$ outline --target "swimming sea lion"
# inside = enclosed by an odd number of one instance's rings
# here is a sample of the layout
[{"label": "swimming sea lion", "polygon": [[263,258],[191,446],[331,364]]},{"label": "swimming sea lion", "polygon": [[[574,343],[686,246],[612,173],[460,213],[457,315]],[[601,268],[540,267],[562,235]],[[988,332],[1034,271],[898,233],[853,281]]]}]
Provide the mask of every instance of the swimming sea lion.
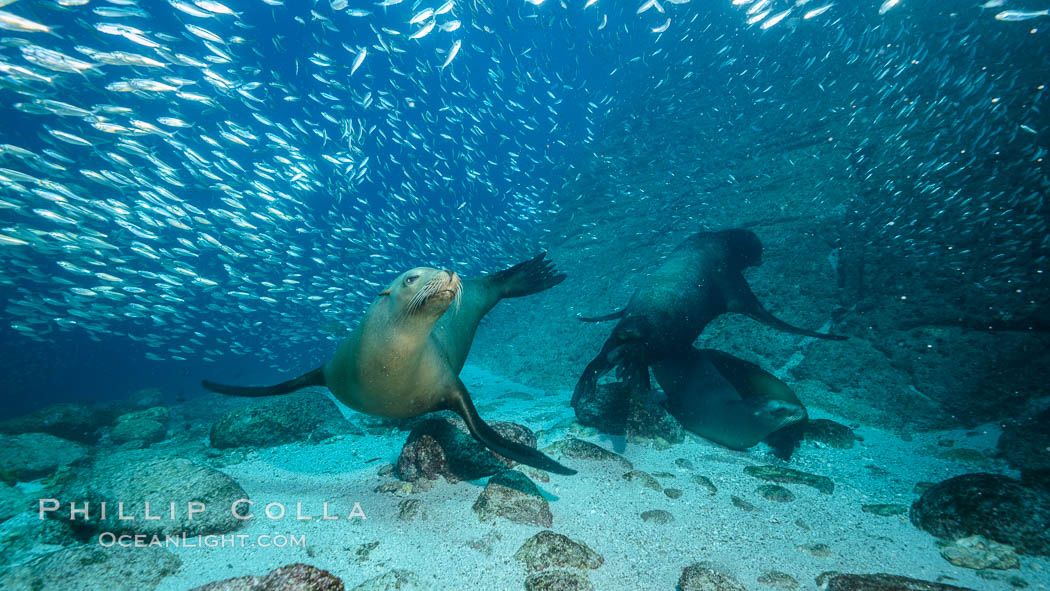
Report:
[{"label": "swimming sea lion", "polygon": [[773,445],[777,454],[786,459],[794,449],[797,437],[770,439],[771,434],[804,422],[807,417],[806,409],[791,389],[783,382],[754,364],[717,350],[690,347],[653,364],[653,374],[667,397],[666,408],[685,428],[707,439],[736,450],[747,449],[764,440]]},{"label": "swimming sea lion", "polygon": [[569,475],[576,473],[533,448],[503,438],[480,418],[463,383],[458,377],[465,361],[480,319],[502,299],[528,295],[548,289],[564,280],[565,275],[556,272],[552,263],[544,259],[545,253],[503,271],[477,279],[463,281],[452,271],[427,268],[416,268],[403,273],[374,299],[359,325],[339,346],[332,359],[323,366],[287,382],[267,387],[244,387],[202,382],[209,390],[235,396],[268,396],[288,393],[309,386],[326,386],[338,400],[357,411],[386,418],[407,418],[438,410],[452,410],[462,417],[473,437],[492,451],[518,462],[556,473]]},{"label": "swimming sea lion", "polygon": [[779,330],[817,338],[842,340],[847,337],[815,332],[793,326],[775,317],[764,308],[750,289],[742,273],[745,268],[762,264],[762,244],[753,232],[742,228],[715,232],[703,232],[692,235],[672,251],[667,260],[647,278],[645,286],[635,292],[624,309],[605,316],[580,319],[589,322],[620,319],[601,351],[588,365],[576,386],[572,400],[575,408],[582,395],[593,396],[599,378],[617,365],[620,372],[637,390],[649,391],[648,369],[652,364],[686,350],[713,319],[726,312],[742,313]]}]

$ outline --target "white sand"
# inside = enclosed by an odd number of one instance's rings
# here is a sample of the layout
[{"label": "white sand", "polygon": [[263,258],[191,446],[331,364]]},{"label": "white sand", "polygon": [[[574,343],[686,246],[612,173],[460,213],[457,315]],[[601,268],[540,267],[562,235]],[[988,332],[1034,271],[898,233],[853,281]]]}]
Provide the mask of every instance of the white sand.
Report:
[{"label": "white sand", "polygon": [[[932,454],[950,449],[937,446],[937,439],[953,439],[957,448],[992,449],[999,433],[991,426],[975,437],[956,431],[923,435],[908,443],[876,428],[861,427],[854,430],[865,439],[850,450],[824,449],[805,442],[788,467],[831,477],[837,488],[829,495],[801,485],[784,485],[798,497],[792,503],[771,503],[754,492],[763,482],[743,474],[743,466],[777,463],[761,449],[738,453],[693,439],[661,451],[601,435],[588,440],[623,454],[640,470],[675,474],[659,478],[663,486],[685,491],[677,500],[624,478],[618,463],[562,459],[580,472],[572,477],[552,475],[550,483],[537,483],[547,495],[554,517],[553,530],[585,543],[604,557],[604,565],[588,574],[598,590],[674,589],[684,566],[697,561],[715,561],[750,589],[771,589],[755,580],[764,572],[778,570],[792,575],[805,590],[815,588],[814,578],[823,571],[894,573],[931,580],[948,576],[947,582],[982,590],[1013,589],[1007,582],[980,579],[973,571],[956,567],[940,558],[934,537],[911,526],[906,517],[882,517],[860,511],[863,504],[890,503],[910,504],[918,496],[912,491],[917,481],[936,481],[982,468],[936,459]],[[281,502],[293,513],[280,522],[257,518],[237,534],[290,534],[306,536],[307,548],[172,549],[184,561],[180,571],[160,584],[161,591],[179,591],[232,576],[261,575],[278,566],[301,561],[333,572],[350,588],[392,568],[415,570],[427,588],[521,590],[526,571],[512,556],[524,541],[542,528],[511,523],[481,524],[471,509],[485,482],[449,484],[440,479],[431,490],[402,497],[373,490],[390,479],[376,476],[381,465],[395,462],[407,432],[384,436],[352,436],[333,443],[285,446],[257,451],[247,462],[224,468],[256,501],[255,514],[261,515],[264,503]],[[543,393],[470,366],[462,373],[484,419],[517,421],[537,431],[572,420],[568,392]],[[1023,577],[1033,590],[1050,589],[1050,560],[1021,556],[1023,568],[1005,573]],[[295,503],[302,502],[305,512],[318,517],[326,500],[332,513],[345,517],[356,500],[368,516],[366,521],[295,521]],[[692,482],[690,471],[675,466],[675,458],[686,458],[719,488],[714,495]],[[402,498],[419,499],[427,518],[402,521],[396,516]],[[675,517],[666,526],[641,521],[640,512],[663,508]],[[821,559],[795,548],[806,543],[827,543],[834,555]],[[364,562],[354,560],[357,546],[379,541]],[[748,513],[731,504],[731,494],[752,502],[758,510]],[[470,546],[480,541],[490,545],[491,555]],[[566,435],[561,432],[540,442],[541,447]],[[846,422],[811,409],[811,415]]]}]

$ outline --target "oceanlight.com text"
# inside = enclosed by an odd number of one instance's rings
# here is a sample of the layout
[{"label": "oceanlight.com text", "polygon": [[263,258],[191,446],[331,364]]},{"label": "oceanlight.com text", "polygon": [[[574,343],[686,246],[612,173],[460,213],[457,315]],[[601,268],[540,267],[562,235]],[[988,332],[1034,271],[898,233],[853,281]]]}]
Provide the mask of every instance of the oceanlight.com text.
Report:
[{"label": "oceanlight.com text", "polygon": [[258,535],[238,534],[212,535],[193,535],[179,534],[175,535],[119,534],[111,532],[103,532],[97,537],[98,545],[105,547],[115,546],[139,548],[153,547],[170,548],[204,548],[208,549],[221,548],[281,548],[306,546],[306,536],[290,534],[262,534]]}]

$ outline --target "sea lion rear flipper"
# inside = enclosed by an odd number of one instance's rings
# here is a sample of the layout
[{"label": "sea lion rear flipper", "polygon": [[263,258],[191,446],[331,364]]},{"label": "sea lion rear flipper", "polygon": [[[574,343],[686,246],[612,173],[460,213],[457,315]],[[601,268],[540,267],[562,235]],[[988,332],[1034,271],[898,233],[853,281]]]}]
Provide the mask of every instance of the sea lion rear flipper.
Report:
[{"label": "sea lion rear flipper", "polygon": [[557,272],[553,262],[545,258],[547,252],[542,252],[536,257],[486,277],[487,281],[498,290],[499,296],[503,298],[520,297],[540,292],[550,288],[560,283],[566,278],[565,274]]},{"label": "sea lion rear flipper", "polygon": [[725,288],[725,294],[729,311],[744,314],[775,329],[790,333],[811,337],[830,340],[845,340],[849,337],[832,334],[818,332],[794,326],[776,317],[764,308],[741,275],[738,280],[732,281],[730,285]]},{"label": "sea lion rear flipper", "polygon": [[202,386],[211,391],[226,395],[244,397],[261,397],[286,394],[311,386],[327,386],[322,366],[294,379],[271,386],[239,386],[215,383],[208,380],[202,380]]},{"label": "sea lion rear flipper", "polygon": [[470,398],[469,394],[461,381],[457,380],[457,387],[450,395],[447,402],[449,410],[454,411],[463,418],[472,436],[486,447],[500,455],[517,462],[557,474],[568,475],[577,474],[576,470],[571,469],[562,465],[536,449],[504,438],[484,421],[479,415]]}]

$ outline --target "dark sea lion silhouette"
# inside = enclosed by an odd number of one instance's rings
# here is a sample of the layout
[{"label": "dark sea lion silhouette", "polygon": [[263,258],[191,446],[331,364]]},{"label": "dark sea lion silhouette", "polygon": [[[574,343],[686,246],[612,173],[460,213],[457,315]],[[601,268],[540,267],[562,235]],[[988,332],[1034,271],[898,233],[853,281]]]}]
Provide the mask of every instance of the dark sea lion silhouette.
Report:
[{"label": "dark sea lion silhouette", "polygon": [[784,431],[795,425],[802,426],[808,417],[803,404],[786,384],[755,364],[716,350],[690,347],[653,364],[653,375],[667,397],[665,405],[668,411],[685,428],[707,439],[732,449],[745,450],[764,440],[774,447],[775,453],[786,460],[795,448],[798,433],[791,433],[786,437],[769,437],[775,433]]},{"label": "dark sea lion silhouette", "polygon": [[549,289],[566,279],[541,255],[495,274],[463,281],[451,271],[417,267],[402,274],[373,301],[361,322],[340,345],[329,363],[297,378],[272,386],[259,387],[226,385],[207,381],[202,382],[207,389],[227,395],[256,397],[284,394],[310,386],[326,386],[339,401],[357,411],[386,418],[407,418],[438,410],[450,410],[460,415],[474,438],[492,451],[518,462],[555,473],[568,475],[577,473],[533,448],[504,438],[481,419],[459,375],[465,361],[481,318],[502,299],[528,295]]},{"label": "dark sea lion silhouette", "polygon": [[649,368],[655,363],[686,351],[710,322],[726,312],[742,313],[781,331],[817,338],[841,340],[847,337],[816,332],[793,326],[775,317],[763,307],[751,290],[742,273],[745,268],[761,264],[763,247],[757,236],[748,229],[730,229],[716,232],[703,232],[692,235],[672,251],[667,260],[648,277],[645,284],[634,293],[625,308],[608,315],[580,320],[591,322],[620,319],[599,353],[586,367],[575,388],[571,404],[576,407],[582,396],[593,396],[599,378],[613,368],[636,389],[649,390]]}]

